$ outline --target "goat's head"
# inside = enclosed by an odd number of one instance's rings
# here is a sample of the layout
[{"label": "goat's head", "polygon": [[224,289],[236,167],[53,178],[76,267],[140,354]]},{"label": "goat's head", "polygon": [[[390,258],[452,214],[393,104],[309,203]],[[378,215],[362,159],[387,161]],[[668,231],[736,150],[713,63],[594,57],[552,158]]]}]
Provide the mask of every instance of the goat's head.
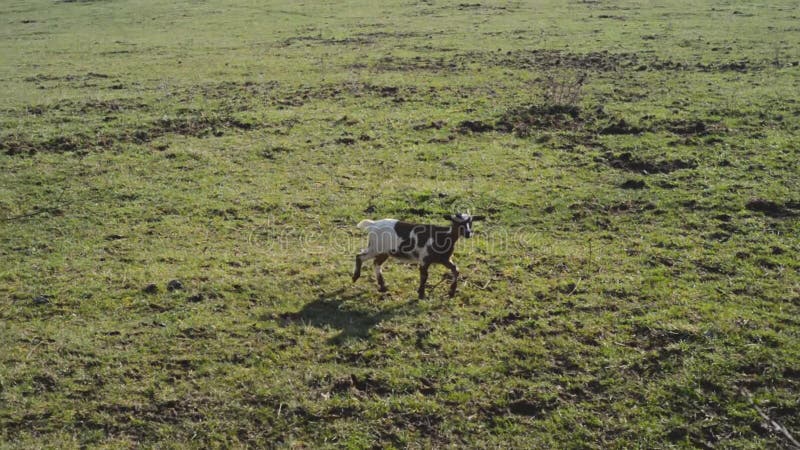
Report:
[{"label": "goat's head", "polygon": [[479,215],[473,216],[468,213],[460,213],[453,215],[444,215],[444,218],[451,222],[458,235],[469,239],[472,235],[471,225],[473,221],[479,221],[484,219],[484,216]]}]

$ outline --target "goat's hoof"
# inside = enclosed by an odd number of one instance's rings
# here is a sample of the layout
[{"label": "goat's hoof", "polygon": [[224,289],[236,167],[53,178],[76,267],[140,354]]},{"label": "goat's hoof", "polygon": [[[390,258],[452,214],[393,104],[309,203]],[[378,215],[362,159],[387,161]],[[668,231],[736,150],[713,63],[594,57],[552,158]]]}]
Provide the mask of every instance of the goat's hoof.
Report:
[{"label": "goat's hoof", "polygon": [[448,294],[449,297],[452,298],[455,296],[455,291],[450,291]]},{"label": "goat's hoof", "polygon": [[383,293],[388,292],[388,288],[385,286],[381,286],[378,288],[378,292]]}]

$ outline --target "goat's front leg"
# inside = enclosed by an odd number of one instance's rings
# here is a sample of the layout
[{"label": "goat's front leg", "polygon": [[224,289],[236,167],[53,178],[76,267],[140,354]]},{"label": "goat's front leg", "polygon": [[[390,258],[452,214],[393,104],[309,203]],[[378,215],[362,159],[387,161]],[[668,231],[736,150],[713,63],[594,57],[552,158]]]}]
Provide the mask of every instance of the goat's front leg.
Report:
[{"label": "goat's front leg", "polygon": [[427,281],[428,275],[428,269],[431,264],[426,262],[420,265],[420,283],[418,291],[418,295],[419,299],[424,299],[425,295],[425,285]]},{"label": "goat's front leg", "polygon": [[444,264],[447,268],[451,270],[452,276],[452,281],[450,287],[449,293],[449,297],[453,297],[456,291],[459,274],[457,266],[450,260],[447,260]]}]

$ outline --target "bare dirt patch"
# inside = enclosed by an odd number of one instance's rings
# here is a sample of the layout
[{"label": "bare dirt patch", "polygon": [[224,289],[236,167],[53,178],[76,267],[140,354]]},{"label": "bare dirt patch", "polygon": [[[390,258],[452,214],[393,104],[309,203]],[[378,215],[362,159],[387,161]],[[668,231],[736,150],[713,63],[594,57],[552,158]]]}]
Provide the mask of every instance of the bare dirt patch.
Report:
[{"label": "bare dirt patch", "polygon": [[512,108],[501,115],[496,122],[496,128],[501,131],[513,133],[519,137],[530,136],[534,130],[577,130],[585,126],[586,120],[579,107],[572,105],[531,105],[531,106]]},{"label": "bare dirt patch", "polygon": [[795,201],[793,200],[783,203],[771,200],[760,198],[752,198],[745,204],[745,208],[751,211],[762,213],[767,216],[775,218],[785,218],[800,215],[800,201]]},{"label": "bare dirt patch", "polygon": [[428,37],[438,33],[404,32],[390,32],[381,31],[377,32],[358,33],[348,37],[340,38],[324,38],[320,35],[315,36],[311,35],[291,37],[279,42],[278,46],[283,47],[287,47],[295,45],[348,45],[359,46],[373,44],[381,40],[391,39],[392,40],[398,40],[421,37]]},{"label": "bare dirt patch", "polygon": [[685,71],[708,72],[749,72],[763,69],[769,66],[767,62],[745,61],[718,61],[710,63],[689,63],[659,58],[651,55],[629,52],[614,53],[607,51],[580,53],[541,49],[534,50],[498,51],[472,51],[429,57],[418,56],[410,57],[401,57],[393,55],[384,56],[371,64],[360,64],[355,69],[368,68],[379,71],[458,71],[467,70],[476,65],[484,67],[504,67],[523,70],[550,70],[554,69],[577,70],[591,72],[613,72],[621,70],[642,71]]},{"label": "bare dirt patch", "polygon": [[692,169],[697,167],[697,163],[691,160],[677,159],[667,159],[651,160],[635,156],[629,152],[625,152],[618,154],[607,152],[605,156],[597,159],[598,162],[602,162],[614,168],[631,172],[646,174],[667,174],[678,170],[687,169]]},{"label": "bare dirt patch", "polygon": [[208,116],[201,114],[171,117],[163,117],[152,121],[147,125],[134,129],[123,130],[113,133],[99,130],[92,134],[79,133],[52,137],[44,140],[36,140],[30,137],[18,135],[9,135],[0,138],[0,151],[8,155],[15,155],[43,153],[85,152],[97,149],[108,149],[117,144],[125,143],[142,144],[148,143],[159,137],[169,134],[197,137],[221,136],[229,129],[250,130],[259,125],[228,116]]}]

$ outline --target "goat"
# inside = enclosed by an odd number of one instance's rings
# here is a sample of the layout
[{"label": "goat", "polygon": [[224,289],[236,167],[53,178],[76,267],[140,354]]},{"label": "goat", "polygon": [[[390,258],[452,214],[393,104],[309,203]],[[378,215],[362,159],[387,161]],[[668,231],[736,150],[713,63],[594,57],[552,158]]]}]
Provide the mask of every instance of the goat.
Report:
[{"label": "goat", "polygon": [[390,256],[402,261],[419,264],[420,280],[418,295],[420,299],[424,298],[429,266],[434,263],[441,264],[451,270],[452,278],[449,293],[450,298],[455,295],[459,273],[457,267],[451,260],[457,240],[461,237],[470,238],[472,234],[471,226],[473,221],[483,220],[485,216],[472,216],[467,213],[459,213],[455,215],[444,215],[444,218],[451,222],[450,226],[423,225],[405,222],[394,219],[362,220],[356,227],[369,231],[368,246],[355,256],[355,267],[352,280],[356,281],[360,278],[362,262],[374,259],[374,269],[378,284],[379,292],[386,292],[387,288],[382,273],[382,265]]}]

